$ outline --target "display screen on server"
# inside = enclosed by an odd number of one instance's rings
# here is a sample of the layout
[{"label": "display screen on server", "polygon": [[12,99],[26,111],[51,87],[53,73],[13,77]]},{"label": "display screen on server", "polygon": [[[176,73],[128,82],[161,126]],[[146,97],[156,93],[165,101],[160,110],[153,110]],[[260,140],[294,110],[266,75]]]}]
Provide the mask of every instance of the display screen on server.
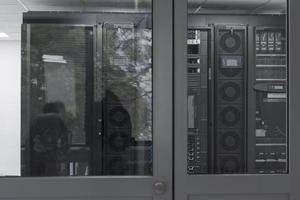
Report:
[{"label": "display screen on server", "polygon": [[[152,41],[151,14],[117,14],[109,13],[101,15],[107,17],[112,16],[120,21],[97,23],[92,26],[56,24],[29,23],[23,25],[22,44],[22,176],[80,176],[103,175],[152,175]],[[125,16],[127,21],[123,22]]]},{"label": "display screen on server", "polygon": [[[277,15],[271,15],[267,9],[260,10],[260,14],[244,12],[239,15],[225,14],[208,1],[202,4],[195,1],[189,1],[188,8],[189,8],[187,38],[187,84],[188,97],[187,164],[187,171],[188,175],[207,174],[282,174],[288,173],[288,130],[287,126],[288,96],[287,34],[286,29],[286,2],[282,0],[281,11],[276,11]],[[234,9],[235,4],[224,9]]]}]

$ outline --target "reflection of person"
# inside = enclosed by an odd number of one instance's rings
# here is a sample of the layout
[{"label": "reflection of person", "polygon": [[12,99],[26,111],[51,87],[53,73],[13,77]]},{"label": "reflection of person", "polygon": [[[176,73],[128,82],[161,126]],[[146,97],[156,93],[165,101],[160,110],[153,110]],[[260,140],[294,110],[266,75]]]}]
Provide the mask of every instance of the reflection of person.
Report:
[{"label": "reflection of person", "polygon": [[68,148],[68,133],[67,128],[64,122],[62,117],[65,111],[65,107],[63,103],[59,102],[54,102],[52,103],[46,103],[43,109],[43,113],[36,116],[32,121],[30,131],[31,172],[31,176],[57,176],[60,172],[59,161]]}]

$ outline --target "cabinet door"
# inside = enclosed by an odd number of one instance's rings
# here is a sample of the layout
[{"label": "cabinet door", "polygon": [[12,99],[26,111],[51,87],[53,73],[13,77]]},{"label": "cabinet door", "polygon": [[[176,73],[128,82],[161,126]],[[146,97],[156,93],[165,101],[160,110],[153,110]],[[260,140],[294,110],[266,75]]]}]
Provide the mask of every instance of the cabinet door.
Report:
[{"label": "cabinet door", "polygon": [[299,139],[297,132],[296,111],[299,107],[296,102],[297,77],[290,72],[297,71],[296,44],[296,35],[292,38],[299,26],[292,20],[296,19],[295,1],[290,1],[290,10],[286,1],[281,1],[280,5],[272,3],[261,6],[263,1],[246,2],[242,1],[209,1],[175,1],[175,39],[175,87],[175,199],[212,200],[226,199],[237,200],[247,200],[254,199],[265,200],[274,199],[283,200],[299,198],[299,194],[295,189],[297,185],[299,156],[297,156],[298,146],[294,141]]},{"label": "cabinet door", "polygon": [[[171,1],[155,1],[118,4],[115,0],[101,4],[104,12],[98,14],[54,13],[28,13],[24,15],[24,23],[22,29],[22,80],[21,91],[22,97],[20,147],[14,158],[7,155],[20,169],[3,171],[3,176],[17,176],[13,178],[4,177],[0,179],[1,185],[0,198],[29,199],[150,199],[162,198],[172,200],[172,104],[166,102],[172,102],[172,22],[172,12]],[[111,9],[117,6],[121,8],[118,10]],[[39,16],[36,22],[33,16]]]}]

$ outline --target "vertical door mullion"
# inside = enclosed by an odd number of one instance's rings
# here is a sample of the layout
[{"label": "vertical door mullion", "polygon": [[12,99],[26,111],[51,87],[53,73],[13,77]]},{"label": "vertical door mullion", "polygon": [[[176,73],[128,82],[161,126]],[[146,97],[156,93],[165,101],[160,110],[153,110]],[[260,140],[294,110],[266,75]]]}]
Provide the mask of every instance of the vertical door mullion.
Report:
[{"label": "vertical door mullion", "polygon": [[174,147],[174,186],[174,190],[175,200],[183,200],[187,199],[186,193],[187,173],[187,154],[186,156],[187,148],[187,138],[186,134],[187,128],[187,47],[186,43],[187,35],[186,37],[187,29],[187,0],[174,0]]},{"label": "vertical door mullion", "polygon": [[172,69],[172,50],[173,44],[172,35],[173,31],[172,26],[172,0],[153,0],[153,143],[154,147],[153,152],[153,182],[160,181],[165,182],[167,189],[164,198],[168,199],[172,199],[172,124]]},{"label": "vertical door mullion", "polygon": [[291,178],[291,194],[290,196],[291,200],[296,200],[300,199],[300,192],[299,188],[300,176],[300,155],[299,157],[300,145],[299,147],[300,136],[299,132],[300,128],[299,118],[300,112],[300,100],[299,89],[300,91],[299,77],[300,71],[299,64],[300,62],[299,57],[300,37],[299,39],[300,31],[299,19],[300,15],[299,10],[300,6],[300,2],[296,0],[291,0],[288,2],[289,8],[288,18],[289,22],[288,30],[289,36],[289,43],[288,47],[289,53],[289,66],[290,64],[289,73],[289,122],[289,127],[290,135],[289,139],[290,145],[289,149],[290,171],[289,171]]}]

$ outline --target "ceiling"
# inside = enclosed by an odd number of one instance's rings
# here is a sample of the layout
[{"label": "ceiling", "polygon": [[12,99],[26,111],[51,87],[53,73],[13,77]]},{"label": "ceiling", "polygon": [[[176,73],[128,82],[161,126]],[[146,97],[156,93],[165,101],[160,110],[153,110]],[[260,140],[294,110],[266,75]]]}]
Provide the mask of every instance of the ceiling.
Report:
[{"label": "ceiling", "polygon": [[0,37],[0,40],[19,40],[20,38],[20,25],[22,22],[22,12],[24,12],[27,10],[16,0],[0,0],[0,32],[4,32],[9,35],[9,38],[5,38],[1,39]]},{"label": "ceiling", "polygon": [[[0,0],[0,32],[4,32],[10,36],[4,40],[20,40],[20,28],[22,21],[22,13],[29,11],[68,11],[77,12],[75,11],[83,12],[87,11],[92,12],[110,11],[111,12],[143,12],[150,11],[151,5],[151,0]],[[189,12],[194,13],[208,13],[212,12],[225,13],[250,13],[255,14],[259,13],[278,14],[285,12],[286,0],[188,0],[189,4]]]}]

